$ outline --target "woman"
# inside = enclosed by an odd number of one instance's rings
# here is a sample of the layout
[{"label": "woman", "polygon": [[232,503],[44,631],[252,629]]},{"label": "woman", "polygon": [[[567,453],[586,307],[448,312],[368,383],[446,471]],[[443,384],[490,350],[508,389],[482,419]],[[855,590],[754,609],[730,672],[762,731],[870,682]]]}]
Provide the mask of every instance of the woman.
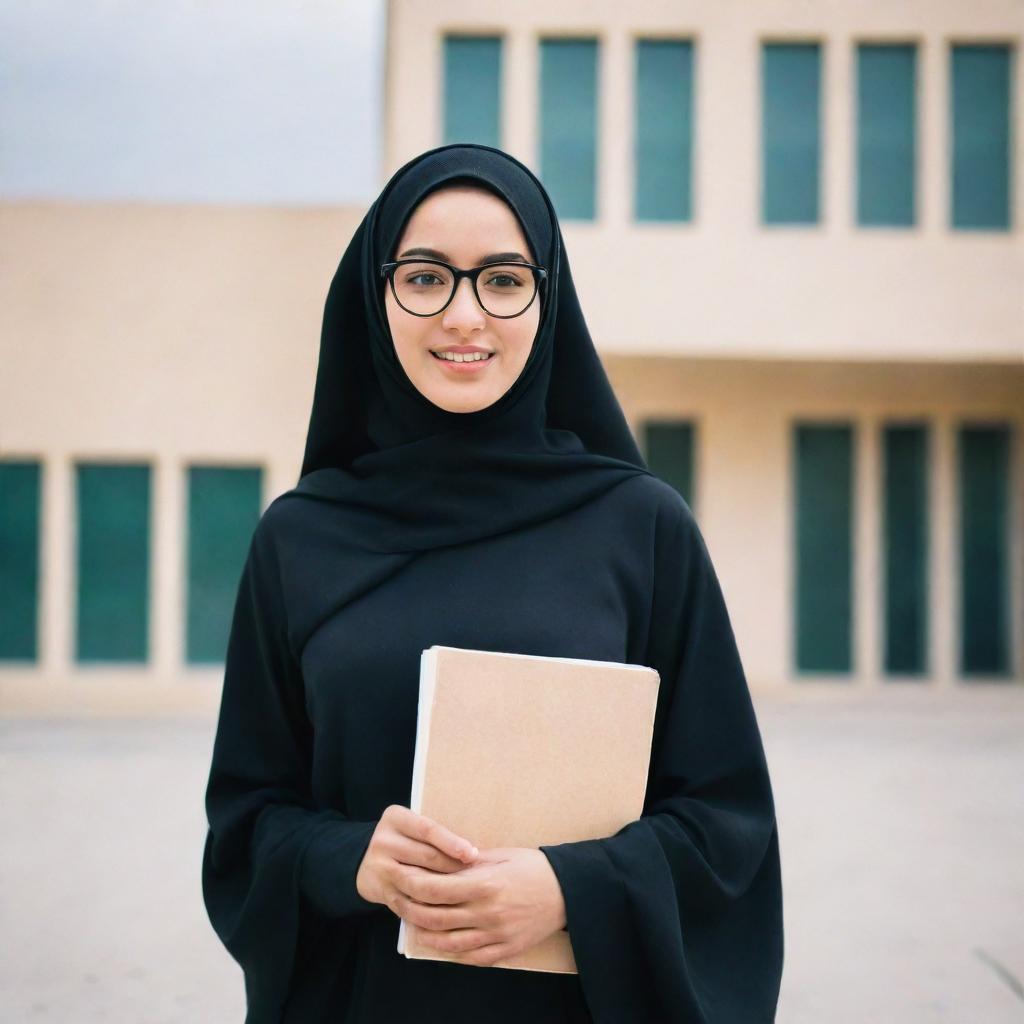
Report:
[{"label": "woman", "polygon": [[[596,354],[578,303],[555,212],[542,185],[522,163],[491,147],[452,144],[427,152],[398,170],[355,231],[327,296],[314,399],[300,481],[268,506],[254,532],[236,601],[206,800],[209,829],[203,859],[203,896],[216,933],[244,970],[249,1024],[336,1022],[760,1022],[774,1019],[783,958],[780,863],[773,797],[758,727],[720,586],[700,531],[684,499],[646,469]],[[431,644],[646,664],[661,678],[644,815],[611,837],[528,849],[473,850],[472,840],[409,810],[420,653]],[[580,973],[571,976],[488,966],[566,926]],[[403,915],[463,963],[407,959],[395,950]],[[487,359],[461,363],[442,352],[453,347],[484,350]]]}]

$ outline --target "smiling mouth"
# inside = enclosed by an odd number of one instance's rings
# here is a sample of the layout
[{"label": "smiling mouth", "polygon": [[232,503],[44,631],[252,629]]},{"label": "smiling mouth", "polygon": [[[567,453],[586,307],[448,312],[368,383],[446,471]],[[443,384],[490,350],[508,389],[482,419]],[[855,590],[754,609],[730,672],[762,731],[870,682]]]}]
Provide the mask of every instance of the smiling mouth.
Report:
[{"label": "smiling mouth", "polygon": [[495,353],[491,352],[483,356],[477,353],[453,353],[446,355],[435,351],[431,351],[432,356],[436,359],[440,361],[462,365],[488,362],[494,357]]}]

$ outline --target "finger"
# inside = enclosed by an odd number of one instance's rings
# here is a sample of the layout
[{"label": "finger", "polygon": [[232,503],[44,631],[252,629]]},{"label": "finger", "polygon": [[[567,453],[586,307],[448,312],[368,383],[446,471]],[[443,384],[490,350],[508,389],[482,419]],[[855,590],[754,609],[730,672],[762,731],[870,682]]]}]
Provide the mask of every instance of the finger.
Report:
[{"label": "finger", "polygon": [[455,928],[464,928],[478,924],[478,918],[467,908],[461,906],[421,904],[396,890],[390,905],[392,910],[404,920],[420,928],[428,930],[433,933],[443,933]]},{"label": "finger", "polygon": [[417,940],[433,949],[450,953],[459,953],[494,944],[494,937],[493,933],[475,927],[455,928],[447,930],[432,930],[420,925],[417,935]]},{"label": "finger", "polygon": [[469,876],[465,870],[448,874],[434,871],[396,861],[391,880],[395,887],[407,896],[420,903],[435,905],[449,905],[469,902],[489,894],[490,882],[479,875]]},{"label": "finger", "polygon": [[505,959],[513,955],[515,951],[514,947],[506,943],[498,943],[483,946],[463,952],[458,952],[450,954],[462,963],[478,966],[492,966],[497,962]]},{"label": "finger", "polygon": [[398,832],[389,847],[388,852],[398,861],[405,864],[419,866],[431,870],[449,873],[460,870],[466,866],[463,861],[452,857],[432,845],[411,839]]},{"label": "finger", "polygon": [[401,815],[397,823],[400,830],[409,837],[434,846],[450,856],[468,862],[474,860],[478,852],[477,848],[467,840],[459,836],[438,822],[410,810],[408,815]]}]

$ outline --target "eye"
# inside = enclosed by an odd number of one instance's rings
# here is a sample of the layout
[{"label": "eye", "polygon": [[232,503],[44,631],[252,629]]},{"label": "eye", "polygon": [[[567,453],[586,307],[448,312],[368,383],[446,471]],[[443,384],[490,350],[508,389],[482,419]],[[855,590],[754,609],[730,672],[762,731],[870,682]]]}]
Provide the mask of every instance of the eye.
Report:
[{"label": "eye", "polygon": [[522,281],[513,274],[504,271],[499,273],[495,273],[488,277],[486,284],[489,286],[494,285],[502,289],[508,289],[522,287]]},{"label": "eye", "polygon": [[442,284],[444,283],[438,275],[432,272],[426,271],[422,271],[411,275],[407,278],[408,283],[421,286],[428,286]]}]

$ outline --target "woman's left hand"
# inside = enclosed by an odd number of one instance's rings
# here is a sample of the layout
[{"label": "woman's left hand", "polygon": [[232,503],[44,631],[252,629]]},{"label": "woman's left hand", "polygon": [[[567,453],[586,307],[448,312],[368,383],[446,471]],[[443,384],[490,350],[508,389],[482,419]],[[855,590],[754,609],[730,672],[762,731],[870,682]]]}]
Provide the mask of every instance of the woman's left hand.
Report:
[{"label": "woman's left hand", "polygon": [[[400,915],[419,928],[418,938],[430,947],[456,956],[459,961],[484,967],[524,951],[566,925],[565,905],[560,885],[545,854],[539,848],[483,848],[473,864],[449,874],[438,874],[435,882],[439,905],[446,901],[445,889],[450,887],[453,893],[465,883],[479,880],[481,895],[459,907],[423,904],[409,900]],[[461,924],[438,929],[439,913],[443,917],[445,911],[460,911]]]}]

